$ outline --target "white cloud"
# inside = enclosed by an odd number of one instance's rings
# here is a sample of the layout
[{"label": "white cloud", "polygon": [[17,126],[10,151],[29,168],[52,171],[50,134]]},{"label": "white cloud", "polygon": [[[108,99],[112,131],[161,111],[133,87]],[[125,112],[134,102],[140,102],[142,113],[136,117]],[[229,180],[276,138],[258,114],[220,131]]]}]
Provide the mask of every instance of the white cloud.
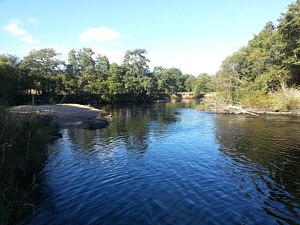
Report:
[{"label": "white cloud", "polygon": [[86,43],[93,41],[100,42],[98,43],[103,43],[109,41],[117,40],[117,39],[121,38],[121,34],[118,32],[114,30],[111,30],[105,27],[101,27],[99,28],[91,28],[85,31],[79,35],[81,42]]},{"label": "white cloud", "polygon": [[114,62],[120,65],[122,63],[125,52],[118,50],[111,50],[107,49],[104,47],[99,46],[95,46],[91,49],[97,54],[99,54],[107,56],[111,64],[112,63]]},{"label": "white cloud", "polygon": [[19,27],[19,26],[23,24],[18,20],[11,20],[9,24],[2,29],[7,32],[8,32],[12,35],[14,36],[18,36],[27,34],[27,31],[24,30]]},{"label": "white cloud", "polygon": [[61,46],[57,45],[59,46],[54,46],[53,48],[55,49],[57,53],[60,53],[63,57],[67,58],[68,54],[70,50],[68,47],[63,45]]},{"label": "white cloud", "polygon": [[120,39],[124,39],[131,40],[135,37],[132,35],[125,35],[121,34],[117,31],[102,26],[98,28],[91,28],[86,30],[79,35],[79,38],[82,43],[87,44],[102,44],[106,42],[110,42],[115,46],[121,46]]},{"label": "white cloud", "polygon": [[20,37],[20,41],[24,42],[24,43],[33,45],[41,43],[40,42],[40,41],[36,39],[35,39],[31,36],[33,35],[28,34],[24,35]]},{"label": "white cloud", "polygon": [[[58,44],[49,42],[46,47],[43,48],[53,48],[56,52],[60,54],[59,58],[62,60],[67,61],[68,57],[68,54],[71,49],[69,46],[63,45]],[[76,49],[78,48],[73,48]]]},{"label": "white cloud", "polygon": [[33,18],[26,18],[27,22],[32,23],[30,24],[38,25],[39,23],[37,19]]},{"label": "white cloud", "polygon": [[18,56],[19,57],[23,57],[29,53],[31,49],[30,47],[26,46],[15,46],[11,47],[8,47],[2,48],[1,47],[0,52],[5,53],[6,53]]},{"label": "white cloud", "polygon": [[176,54],[174,52],[162,51],[156,52],[149,52],[147,56],[151,61],[149,65],[152,70],[156,66],[162,66],[165,68],[169,68],[173,67],[178,68],[185,74],[193,74],[195,77],[202,73],[208,73],[214,75],[218,71],[219,67],[224,59],[228,54],[225,52],[214,52],[210,53],[204,52],[203,53],[199,52],[195,53],[196,52],[183,52]]},{"label": "white cloud", "polygon": [[114,41],[116,42],[113,42],[113,45],[116,47],[118,47],[122,44],[118,41]]},{"label": "white cloud", "polygon": [[16,19],[13,19],[9,22],[12,23],[20,25],[24,25],[20,20]]},{"label": "white cloud", "polygon": [[3,27],[3,30],[9,33],[14,36],[18,36],[20,41],[25,43],[28,44],[33,45],[38,44],[41,42],[38,40],[33,38],[31,34],[30,34],[25,30],[19,27],[24,25],[21,21],[14,19],[15,20],[11,20],[9,24],[7,26]]},{"label": "white cloud", "polygon": [[68,54],[70,50],[67,46],[63,45],[58,45],[53,43],[49,43],[46,45],[40,45],[42,44],[34,45],[19,45],[11,47],[0,48],[0,52],[5,53],[7,53],[18,56],[18,57],[22,58],[28,55],[30,51],[35,50],[40,50],[44,48],[53,48],[56,52],[62,54],[57,57],[61,60],[66,61],[67,61],[68,57]]}]

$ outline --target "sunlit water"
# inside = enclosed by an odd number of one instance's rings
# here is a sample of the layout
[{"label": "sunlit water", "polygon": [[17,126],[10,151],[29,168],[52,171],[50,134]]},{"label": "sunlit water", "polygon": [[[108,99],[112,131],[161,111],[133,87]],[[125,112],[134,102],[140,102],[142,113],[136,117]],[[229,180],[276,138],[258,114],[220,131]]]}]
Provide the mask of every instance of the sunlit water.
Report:
[{"label": "sunlit water", "polygon": [[107,128],[100,130],[87,130],[67,129],[61,130],[63,138],[57,140],[49,149],[49,158],[42,172],[42,180],[43,190],[39,204],[35,208],[35,215],[27,219],[26,223],[37,224],[191,224],[300,224],[300,120],[296,118],[276,117],[258,117],[216,114],[198,111],[192,108],[196,103],[164,103],[148,105],[125,105],[106,109],[115,116]]}]

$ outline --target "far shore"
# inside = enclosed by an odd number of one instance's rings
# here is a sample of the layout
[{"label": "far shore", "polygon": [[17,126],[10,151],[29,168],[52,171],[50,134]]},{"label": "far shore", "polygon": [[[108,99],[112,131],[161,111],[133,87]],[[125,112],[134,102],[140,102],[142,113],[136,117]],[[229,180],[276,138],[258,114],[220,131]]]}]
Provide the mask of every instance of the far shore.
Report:
[{"label": "far shore", "polygon": [[58,104],[56,105],[25,105],[12,107],[10,110],[11,112],[23,114],[34,114],[42,116],[53,116],[55,120],[59,124],[60,128],[70,128],[85,129],[89,129],[92,121],[103,121],[105,118],[105,112],[101,110],[91,107],[87,105],[73,104]]}]

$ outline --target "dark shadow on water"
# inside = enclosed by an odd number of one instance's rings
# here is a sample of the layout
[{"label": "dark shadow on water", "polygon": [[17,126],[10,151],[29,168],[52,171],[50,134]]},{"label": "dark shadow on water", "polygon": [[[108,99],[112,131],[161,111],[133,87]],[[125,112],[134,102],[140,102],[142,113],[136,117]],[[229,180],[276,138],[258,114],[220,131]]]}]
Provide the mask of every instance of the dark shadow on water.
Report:
[{"label": "dark shadow on water", "polygon": [[299,118],[267,117],[256,118],[244,116],[220,115],[215,118],[216,132],[216,141],[220,146],[219,150],[223,156],[219,163],[227,173],[231,175],[234,182],[241,184],[240,188],[244,189],[252,187],[255,192],[244,193],[251,198],[258,198],[266,205],[263,208],[267,214],[276,218],[283,223],[296,224],[300,222],[300,145],[300,122]]}]

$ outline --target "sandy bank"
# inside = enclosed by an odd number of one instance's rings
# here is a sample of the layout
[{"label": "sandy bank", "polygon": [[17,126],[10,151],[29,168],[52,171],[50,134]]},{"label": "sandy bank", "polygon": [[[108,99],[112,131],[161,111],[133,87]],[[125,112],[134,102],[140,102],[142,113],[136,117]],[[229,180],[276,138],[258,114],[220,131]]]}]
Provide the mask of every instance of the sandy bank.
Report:
[{"label": "sandy bank", "polygon": [[[61,128],[70,128],[87,129],[91,128],[96,130],[98,128],[94,126],[103,126],[106,121],[103,121],[104,111],[87,106],[83,105],[75,104],[62,104],[60,105],[42,105],[32,106],[30,105],[18,106],[11,108],[11,112],[26,114],[49,115],[53,116],[58,123]],[[103,127],[98,127],[101,128]]]}]

